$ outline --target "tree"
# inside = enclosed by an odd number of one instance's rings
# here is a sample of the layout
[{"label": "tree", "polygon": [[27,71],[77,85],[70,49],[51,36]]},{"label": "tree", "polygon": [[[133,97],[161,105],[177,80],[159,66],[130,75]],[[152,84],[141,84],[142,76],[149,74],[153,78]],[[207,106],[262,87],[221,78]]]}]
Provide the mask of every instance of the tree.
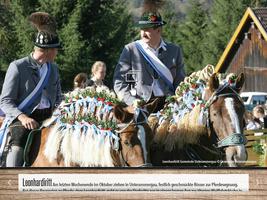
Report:
[{"label": "tree", "polygon": [[93,63],[97,60],[103,60],[107,65],[107,77],[108,82],[112,82],[113,72],[119,56],[124,44],[127,43],[132,35],[130,28],[132,24],[132,19],[125,9],[126,6],[123,0],[106,1],[102,0],[95,1],[89,0],[77,0],[74,4],[73,2],[56,0],[58,1],[43,0],[41,3],[41,8],[46,11],[50,10],[59,20],[59,33],[64,47],[61,53],[58,57],[57,61],[60,67],[60,71],[62,75],[62,81],[63,85],[71,89],[73,79],[76,74],[82,71],[90,74],[90,69]]},{"label": "tree", "polygon": [[207,34],[205,38],[203,49],[204,54],[203,61],[204,65],[208,64],[212,64],[214,65],[218,62],[219,58],[224,50],[233,33],[236,28],[246,9],[248,2],[247,0],[240,1],[224,0],[214,0],[209,19]]},{"label": "tree", "polygon": [[181,24],[179,28],[180,32],[180,36],[179,40],[181,45],[183,49],[186,68],[187,73],[191,73],[192,72],[200,69],[204,66],[202,66],[203,55],[202,50],[203,42],[206,32],[206,25],[207,27],[206,21],[207,17],[206,12],[203,8],[201,3],[197,0],[190,0],[190,5],[185,21]]},{"label": "tree", "polygon": [[7,51],[11,54],[1,54],[0,60],[1,68],[6,69],[8,64],[13,60],[25,56],[30,53],[33,47],[33,40],[37,31],[32,28],[27,18],[32,12],[39,11],[44,11],[49,13],[55,17],[58,26],[57,28],[59,36],[63,46],[62,50],[60,50],[56,61],[59,67],[63,90],[67,90],[72,89],[73,79],[76,74],[82,72],[90,73],[90,69],[93,63],[97,60],[101,60],[107,63],[108,68],[107,81],[111,82],[115,65],[123,48],[123,45],[129,42],[135,33],[132,28],[132,19],[126,9],[125,1],[121,0],[114,0],[110,1],[102,0],[56,0],[52,1],[48,0],[14,0],[7,3],[3,9],[1,6],[1,11],[4,10],[0,17],[0,36],[1,46],[0,51],[3,52]]},{"label": "tree", "polygon": [[267,1],[265,0],[251,0],[251,6],[254,7],[266,7],[267,5]]},{"label": "tree", "polygon": [[[5,70],[7,67],[9,58],[13,57],[12,56],[10,53],[11,51],[9,50],[13,48],[11,42],[10,42],[12,38],[12,33],[9,21],[10,17],[10,12],[8,12],[8,5],[5,4],[4,5],[2,1],[0,4],[0,14],[1,12],[0,19],[0,61],[0,71],[3,70]],[[0,77],[2,80],[3,78],[4,77]]]},{"label": "tree", "polygon": [[34,1],[23,1],[15,0],[9,2],[9,1],[1,3],[0,32],[1,37],[0,38],[1,46],[0,50],[1,54],[0,61],[1,69],[6,70],[8,66],[11,61],[28,53],[32,49],[31,40],[31,28],[26,18],[27,13],[31,11],[31,7],[34,3]]},{"label": "tree", "polygon": [[167,22],[167,23],[163,28],[163,37],[169,41],[173,42],[178,44],[180,42],[179,35],[179,24],[181,23],[182,19],[180,19],[177,13],[176,14],[174,3],[171,1],[166,1],[165,3],[161,15],[162,13],[163,20]]}]

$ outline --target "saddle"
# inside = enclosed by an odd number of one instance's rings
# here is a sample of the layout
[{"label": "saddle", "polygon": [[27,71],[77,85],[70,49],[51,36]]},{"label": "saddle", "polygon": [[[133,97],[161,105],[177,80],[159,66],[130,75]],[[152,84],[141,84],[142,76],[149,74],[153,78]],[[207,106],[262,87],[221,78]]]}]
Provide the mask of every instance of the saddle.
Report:
[{"label": "saddle", "polygon": [[24,162],[23,166],[26,167],[31,165],[30,161],[30,157],[29,155],[31,151],[32,143],[35,137],[39,134],[41,134],[41,129],[35,129],[31,131],[28,135],[28,136],[24,150],[24,152],[23,156]]},{"label": "saddle", "polygon": [[[34,129],[29,133],[26,144],[24,150],[23,158],[24,160],[24,165],[22,166],[30,166],[31,163],[30,162],[29,154],[31,150],[31,146],[34,139],[36,135],[41,133],[41,129]],[[8,135],[8,136],[5,147],[3,154],[3,157],[1,161],[0,159],[0,167],[4,167],[5,166],[6,158],[9,148],[9,145],[10,135]],[[0,128],[4,120],[4,117],[0,117]]]}]

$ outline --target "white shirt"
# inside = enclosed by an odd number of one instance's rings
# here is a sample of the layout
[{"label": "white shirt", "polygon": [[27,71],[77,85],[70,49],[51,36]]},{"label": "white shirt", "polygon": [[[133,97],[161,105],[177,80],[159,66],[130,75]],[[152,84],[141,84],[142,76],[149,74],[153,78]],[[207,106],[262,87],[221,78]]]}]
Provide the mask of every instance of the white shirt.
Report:
[{"label": "white shirt", "polygon": [[[48,98],[47,97],[47,93],[45,89],[43,89],[40,103],[39,104],[37,107],[37,109],[41,109],[50,108],[50,103]],[[38,69],[40,77],[42,76],[44,72],[44,68],[42,67],[41,67]]]},{"label": "white shirt", "polygon": [[[159,50],[162,49],[165,51],[167,50],[166,48],[166,44],[161,38],[161,42],[158,48],[156,49],[154,49],[151,47],[146,43],[141,40],[143,44],[142,45],[143,47],[148,49],[154,54],[158,57],[159,57]],[[156,79],[152,78],[154,79],[153,82],[152,89],[154,96],[164,96],[163,90],[162,89],[158,81],[158,79]]]},{"label": "white shirt", "polygon": [[142,43],[143,47],[144,47],[150,50],[158,57],[159,53],[159,49],[160,51],[161,47],[164,51],[168,50],[166,48],[166,44],[161,38],[161,42],[158,48],[156,49],[155,49],[151,47],[146,43],[141,40],[143,44]]}]

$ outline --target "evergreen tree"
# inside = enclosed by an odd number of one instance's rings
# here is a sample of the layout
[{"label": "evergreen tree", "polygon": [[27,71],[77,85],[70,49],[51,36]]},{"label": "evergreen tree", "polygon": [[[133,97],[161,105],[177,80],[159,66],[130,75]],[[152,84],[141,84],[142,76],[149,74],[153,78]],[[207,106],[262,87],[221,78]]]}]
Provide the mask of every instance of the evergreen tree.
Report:
[{"label": "evergreen tree", "polygon": [[161,13],[163,18],[167,23],[163,28],[163,38],[167,40],[174,43],[179,44],[180,42],[179,33],[180,35],[179,29],[179,25],[183,20],[179,18],[179,17],[175,10],[175,6],[172,1],[166,1],[164,5],[163,9]]},{"label": "evergreen tree", "polygon": [[183,49],[186,68],[186,72],[189,73],[200,69],[203,67],[202,64],[203,57],[202,50],[202,43],[206,33],[206,19],[207,17],[206,12],[203,8],[201,3],[197,0],[190,0],[190,6],[184,23],[181,24],[179,28],[180,34],[179,42],[181,45]]},{"label": "evergreen tree", "polygon": [[85,41],[81,36],[81,34],[79,30],[79,26],[82,18],[82,6],[80,1],[54,0],[55,1],[44,0],[39,4],[41,4],[39,10],[45,11],[49,13],[56,18],[57,24],[57,28],[60,39],[62,45],[62,49],[59,52],[56,61],[59,67],[61,79],[61,83],[63,87],[63,90],[72,89],[73,85],[73,79],[77,73],[84,72],[88,72],[84,67],[85,61],[83,60],[87,59]]},{"label": "evergreen tree", "polygon": [[[0,70],[6,70],[10,62],[21,57],[28,55],[33,48],[33,40],[37,31],[33,29],[27,19],[30,13],[37,11],[44,11],[49,13],[56,18],[58,26],[58,31],[63,47],[60,51],[56,60],[59,66],[63,89],[66,90],[72,88],[72,82],[75,75],[80,72],[90,73],[92,64],[97,60],[103,60],[107,65],[107,81],[111,83],[114,69],[124,45],[140,37],[138,29],[134,29],[132,17],[128,14],[129,2],[124,0],[52,0],[12,0],[12,1],[0,1]],[[161,13],[167,24],[163,29],[163,36],[166,40],[177,44],[181,46],[183,50],[187,73],[197,70],[209,63],[215,65],[218,61],[245,11],[247,6],[256,7],[267,6],[267,1],[263,0],[242,0],[238,1],[224,0],[189,0],[190,6],[185,19],[183,14],[177,12],[177,0],[167,1]],[[130,3],[136,7],[140,5],[141,0]],[[214,2],[211,7],[207,2]],[[188,4],[183,3],[183,8]],[[206,12],[207,7],[211,12]]]},{"label": "evergreen tree", "polygon": [[[9,21],[10,17],[11,19],[10,12],[8,12],[8,5],[4,4],[2,3],[4,2],[0,2],[0,14],[1,12],[0,19],[0,61],[0,71],[6,69],[8,64],[9,64],[9,59],[12,58],[11,51],[13,48],[10,41],[12,40],[12,33]],[[0,77],[0,79],[3,79],[3,77]]]},{"label": "evergreen tree", "polygon": [[243,1],[221,0],[214,0],[210,15],[208,29],[207,34],[205,38],[203,49],[204,57],[203,61],[203,65],[210,64],[216,65],[226,46],[244,13],[246,9],[248,1]]},{"label": "evergreen tree", "polygon": [[31,27],[29,23],[26,18],[27,13],[31,11],[31,7],[34,2],[32,1],[23,1],[15,0],[13,1],[8,1],[4,2],[4,1],[0,3],[0,14],[1,12],[0,19],[0,44],[1,42],[0,51],[0,69],[6,70],[10,62],[15,59],[29,53],[32,48],[31,35]]},{"label": "evergreen tree", "polygon": [[254,7],[266,7],[267,5],[267,1],[265,0],[251,0],[251,6]]},{"label": "evergreen tree", "polygon": [[106,78],[110,84],[111,83],[114,69],[124,44],[128,43],[132,33],[130,29],[132,20],[130,16],[125,9],[126,6],[123,0],[104,1],[78,0],[74,3],[73,2],[57,0],[50,2],[50,0],[43,0],[41,3],[41,9],[51,13],[59,19],[59,32],[63,45],[63,49],[59,54],[57,61],[59,65],[63,84],[66,88],[72,88],[72,81],[75,75],[80,72],[85,72],[90,74],[92,64],[97,60],[103,60],[107,65],[107,74]]},{"label": "evergreen tree", "polygon": [[12,25],[12,29],[14,32],[14,38],[12,42],[16,43],[15,44],[15,48],[13,52],[16,57],[15,59],[17,59],[25,56],[29,54],[33,48],[33,43],[34,35],[33,28],[30,24],[28,20],[29,13],[34,12],[35,8],[36,7],[38,2],[33,0],[32,1],[28,0],[29,1],[13,0],[15,1],[10,1],[10,11],[13,17],[9,20],[12,20],[11,25]]},{"label": "evergreen tree", "polygon": [[39,11],[47,12],[54,16],[57,22],[57,28],[59,36],[63,46],[58,55],[56,61],[59,67],[63,90],[72,89],[73,79],[76,74],[82,72],[90,73],[92,64],[97,60],[101,60],[107,63],[107,81],[111,83],[114,69],[124,44],[128,43],[133,38],[134,32],[132,28],[132,19],[125,8],[127,7],[124,0],[114,0],[110,1],[100,0],[52,0],[28,0],[24,1],[18,0],[13,1],[7,1],[4,8],[1,3],[0,30],[0,39],[1,43],[0,52],[1,52],[0,63],[1,68],[6,69],[11,61],[25,56],[29,54],[33,48],[33,40],[37,32],[30,24],[27,18],[32,12]]}]

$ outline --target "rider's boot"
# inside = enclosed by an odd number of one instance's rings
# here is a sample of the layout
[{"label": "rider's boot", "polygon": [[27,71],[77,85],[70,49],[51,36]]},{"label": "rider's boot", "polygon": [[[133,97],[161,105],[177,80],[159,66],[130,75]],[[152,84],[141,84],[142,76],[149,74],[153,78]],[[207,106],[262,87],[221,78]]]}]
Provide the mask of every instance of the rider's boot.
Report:
[{"label": "rider's boot", "polygon": [[8,152],[6,160],[6,167],[19,167],[23,165],[23,157],[24,149],[22,147],[16,146],[11,146],[10,150]]}]

